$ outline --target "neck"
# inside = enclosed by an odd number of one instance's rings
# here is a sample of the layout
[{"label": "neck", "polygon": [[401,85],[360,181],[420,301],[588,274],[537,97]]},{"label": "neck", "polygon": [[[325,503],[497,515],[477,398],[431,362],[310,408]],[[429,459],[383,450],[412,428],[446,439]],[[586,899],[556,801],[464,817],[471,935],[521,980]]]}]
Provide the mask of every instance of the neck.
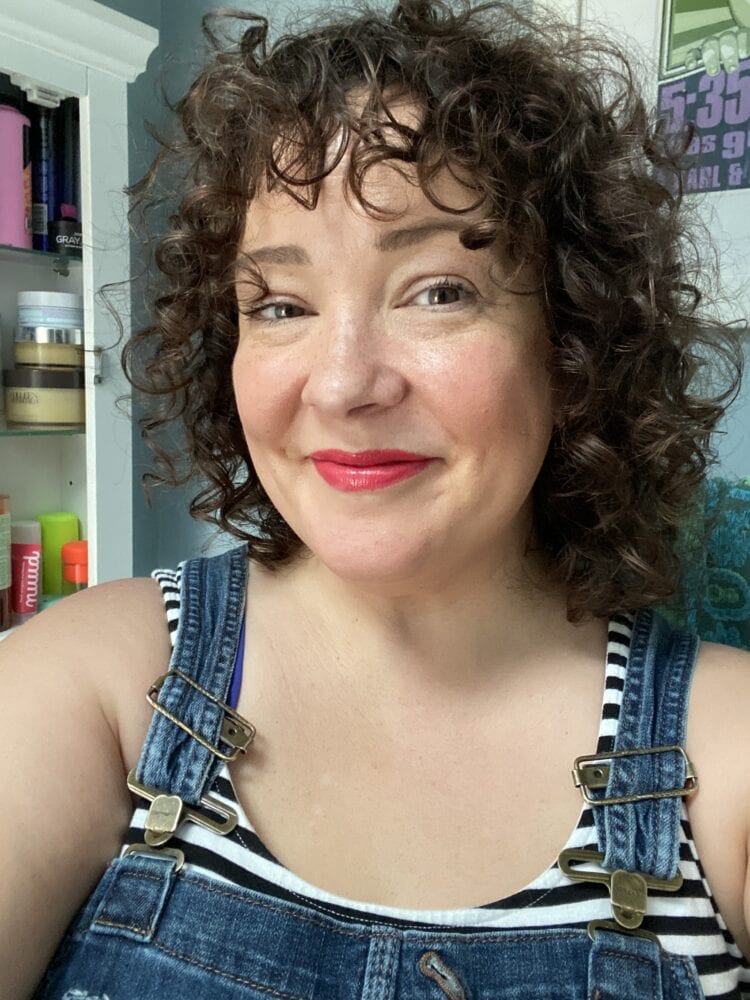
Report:
[{"label": "neck", "polygon": [[[565,594],[561,587],[543,585],[540,565],[518,566],[514,572],[479,572],[457,575],[439,587],[367,587],[340,579],[312,556],[282,571],[255,573],[267,593],[284,591],[283,604],[305,646],[307,660],[317,672],[333,673],[336,684],[355,686],[360,693],[446,702],[452,698],[479,699],[527,676],[534,663],[558,652],[564,655],[577,647],[591,651],[592,630],[567,623]],[[594,631],[599,637],[603,623],[595,622]]]}]

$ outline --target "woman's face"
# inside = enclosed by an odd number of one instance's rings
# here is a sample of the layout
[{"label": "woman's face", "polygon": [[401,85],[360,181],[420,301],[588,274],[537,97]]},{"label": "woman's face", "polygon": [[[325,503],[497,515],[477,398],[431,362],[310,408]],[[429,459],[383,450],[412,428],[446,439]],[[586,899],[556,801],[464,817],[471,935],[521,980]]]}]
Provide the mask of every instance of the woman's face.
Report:
[{"label": "woman's face", "polygon": [[[383,163],[368,172],[364,193],[374,203],[404,212],[399,218],[381,222],[368,216],[344,186],[345,161],[324,181],[317,206],[312,212],[279,191],[257,197],[248,212],[242,249],[253,257],[269,287],[269,295],[253,302],[254,288],[238,279],[239,341],[232,371],[237,405],[253,464],[272,502],[315,557],[342,579],[393,588],[448,585],[467,572],[492,573],[503,560],[520,562],[531,527],[530,492],[549,444],[552,422],[547,369],[547,334],[538,295],[516,295],[500,287],[496,276],[508,273],[492,248],[473,251],[462,248],[456,231],[478,215],[458,216],[435,209],[419,188]],[[435,188],[444,204],[466,206],[470,196],[456,180],[445,174]]]}]

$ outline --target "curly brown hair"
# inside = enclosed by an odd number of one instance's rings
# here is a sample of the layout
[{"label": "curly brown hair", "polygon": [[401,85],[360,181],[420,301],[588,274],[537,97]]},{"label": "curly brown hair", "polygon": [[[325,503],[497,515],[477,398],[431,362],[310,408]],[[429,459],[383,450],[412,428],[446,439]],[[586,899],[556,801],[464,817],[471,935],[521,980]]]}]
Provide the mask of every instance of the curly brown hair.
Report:
[{"label": "curly brown hair", "polygon": [[[446,167],[474,191],[485,218],[461,231],[461,242],[470,249],[497,244],[519,264],[531,264],[542,278],[551,342],[551,376],[558,422],[534,492],[536,545],[548,556],[550,574],[566,584],[570,621],[654,603],[674,592],[679,574],[675,546],[677,527],[711,460],[710,436],[739,383],[741,350],[730,328],[700,317],[696,266],[679,193],[669,189],[679,179],[678,160],[689,137],[669,143],[660,124],[651,122],[628,62],[618,50],[547,16],[530,20],[504,0],[473,4],[469,0],[402,0],[389,12],[367,6],[320,11],[306,27],[298,25],[269,46],[267,20],[247,12],[225,11],[203,19],[213,56],[177,106],[182,132],[164,144],[145,179],[133,188],[136,209],[152,200],[155,179],[171,167],[182,199],[154,253],[162,282],[155,293],[152,323],[127,343],[123,359],[129,381],[158,404],[141,425],[157,454],[157,482],[201,482],[190,512],[247,541],[251,557],[270,567],[291,559],[303,545],[267,497],[252,465],[233,398],[230,369],[238,335],[235,271],[247,208],[257,191],[277,187],[314,209],[322,180],[338,164],[325,157],[338,135],[352,147],[347,183],[364,209],[375,212],[362,193],[363,178],[370,165],[386,160],[412,165],[430,202],[448,212],[431,190],[431,179]],[[170,420],[181,421],[187,437],[187,461],[181,469],[158,433]],[[399,122],[390,114],[385,92],[408,95],[423,112],[416,128]],[[239,26],[239,37],[218,38],[216,24]],[[355,91],[367,99],[355,112],[351,96]],[[256,269],[258,294],[267,291]]]}]

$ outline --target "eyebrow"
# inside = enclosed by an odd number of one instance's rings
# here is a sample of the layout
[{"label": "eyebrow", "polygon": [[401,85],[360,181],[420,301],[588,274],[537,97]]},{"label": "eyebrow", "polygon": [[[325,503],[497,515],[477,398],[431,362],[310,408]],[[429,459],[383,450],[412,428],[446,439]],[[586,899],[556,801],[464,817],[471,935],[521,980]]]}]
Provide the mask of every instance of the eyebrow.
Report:
[{"label": "eyebrow", "polygon": [[[423,242],[439,232],[449,231],[460,232],[470,223],[455,218],[454,220],[437,220],[427,221],[414,226],[390,230],[380,235],[375,242],[374,247],[377,251],[391,252],[411,247]],[[312,264],[311,258],[305,249],[297,244],[285,244],[281,245],[268,245],[244,251],[256,263],[305,266]]]}]

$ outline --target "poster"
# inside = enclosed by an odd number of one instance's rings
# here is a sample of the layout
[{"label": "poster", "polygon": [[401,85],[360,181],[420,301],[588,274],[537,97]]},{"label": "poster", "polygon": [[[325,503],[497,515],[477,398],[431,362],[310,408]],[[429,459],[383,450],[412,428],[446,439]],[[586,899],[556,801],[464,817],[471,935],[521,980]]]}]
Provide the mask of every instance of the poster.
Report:
[{"label": "poster", "polygon": [[658,105],[659,113],[667,122],[668,130],[675,135],[683,131],[687,122],[693,122],[697,129],[684,161],[683,187],[686,192],[723,191],[750,187],[750,0],[664,0]]}]

